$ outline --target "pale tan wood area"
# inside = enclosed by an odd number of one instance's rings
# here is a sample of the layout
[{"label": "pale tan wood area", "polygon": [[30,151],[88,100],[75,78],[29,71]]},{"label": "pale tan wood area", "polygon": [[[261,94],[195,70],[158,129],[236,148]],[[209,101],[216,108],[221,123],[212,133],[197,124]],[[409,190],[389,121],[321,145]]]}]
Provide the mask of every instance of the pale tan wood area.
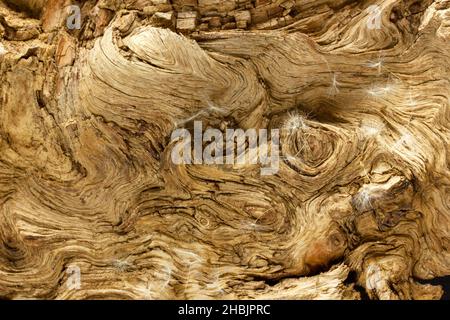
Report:
[{"label": "pale tan wood area", "polygon": [[[361,299],[363,291],[372,299],[440,299],[443,288],[426,282],[450,274],[450,150],[449,146],[450,50],[450,1],[255,0],[199,0],[49,1],[1,0],[0,11],[0,299]],[[202,121],[204,127],[280,130],[280,161],[277,173],[261,176],[260,165],[174,164],[170,157],[175,144],[170,135],[178,128],[192,129],[194,121]],[[74,274],[79,285],[72,287]]]}]

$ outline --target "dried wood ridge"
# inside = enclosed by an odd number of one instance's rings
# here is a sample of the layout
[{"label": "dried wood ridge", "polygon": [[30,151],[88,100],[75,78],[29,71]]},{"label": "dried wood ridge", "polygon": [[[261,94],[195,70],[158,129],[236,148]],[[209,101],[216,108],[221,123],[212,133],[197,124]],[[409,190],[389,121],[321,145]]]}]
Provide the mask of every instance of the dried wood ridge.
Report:
[{"label": "dried wood ridge", "polygon": [[[91,0],[74,3],[69,0],[0,0],[0,298],[92,299],[97,298],[132,299],[325,299],[361,299],[364,291],[371,299],[440,299],[443,289],[426,281],[450,274],[450,190],[449,147],[450,1],[260,0],[123,0]],[[175,165],[170,157],[174,144],[170,138],[174,128],[192,128],[193,118],[212,128],[280,128],[281,160],[278,174],[261,177],[259,165]],[[69,5],[81,7],[81,29],[68,29]],[[381,28],[368,28],[372,4],[381,9]],[[77,289],[66,286],[72,268],[79,268],[81,284]]]}]

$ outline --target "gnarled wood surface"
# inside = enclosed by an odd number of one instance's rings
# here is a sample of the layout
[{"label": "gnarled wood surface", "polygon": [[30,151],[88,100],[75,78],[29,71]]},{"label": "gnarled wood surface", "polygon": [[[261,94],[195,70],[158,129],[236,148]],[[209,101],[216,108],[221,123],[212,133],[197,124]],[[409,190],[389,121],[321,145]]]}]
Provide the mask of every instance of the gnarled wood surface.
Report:
[{"label": "gnarled wood surface", "polygon": [[[373,299],[440,299],[442,288],[422,283],[450,273],[450,150],[449,145],[450,1],[258,0],[254,1],[214,0],[92,0],[75,3],[68,0],[0,0],[0,298],[88,299],[93,298],[154,299],[246,299],[359,299],[361,288]],[[169,137],[175,128],[190,128],[194,119],[214,128],[281,129],[281,160],[279,173],[261,177],[259,165],[174,165],[169,157],[174,146]],[[81,30],[66,28],[70,4],[81,7]],[[74,290],[65,285],[72,267],[80,268],[81,286]],[[371,5],[378,5],[382,13],[381,28],[369,28]]]}]

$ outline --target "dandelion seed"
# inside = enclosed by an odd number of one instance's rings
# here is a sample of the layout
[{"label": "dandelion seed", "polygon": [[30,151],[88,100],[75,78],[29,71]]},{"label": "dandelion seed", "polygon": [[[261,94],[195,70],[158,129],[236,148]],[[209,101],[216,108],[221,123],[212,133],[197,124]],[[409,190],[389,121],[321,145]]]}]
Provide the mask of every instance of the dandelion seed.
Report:
[{"label": "dandelion seed", "polygon": [[393,147],[394,149],[398,149],[402,147],[412,148],[412,147],[416,142],[414,138],[410,133],[406,132],[404,132],[401,136],[396,142]]},{"label": "dandelion seed", "polygon": [[370,96],[377,97],[382,97],[389,93],[393,91],[394,88],[393,85],[388,85],[381,87],[373,87],[371,88],[367,91]]},{"label": "dandelion seed", "polygon": [[373,69],[377,69],[379,75],[380,74],[381,74],[384,67],[384,59],[380,57],[378,59],[373,61],[369,61],[366,65],[368,67]]},{"label": "dandelion seed", "polygon": [[366,65],[368,68],[377,69],[379,75],[380,74],[381,74],[384,67],[384,63],[385,61],[384,56],[383,58],[380,51],[376,60],[371,60],[366,63]]},{"label": "dandelion seed", "polygon": [[380,74],[382,70],[383,64],[383,62],[381,61],[377,61],[373,62],[370,62],[366,65],[371,68],[376,68],[378,69],[378,73]]},{"label": "dandelion seed", "polygon": [[290,115],[283,125],[283,129],[290,131],[304,130],[308,128],[308,127],[305,122],[305,118],[298,114],[292,114],[294,115]]},{"label": "dandelion seed", "polygon": [[207,103],[207,107],[204,108],[200,110],[193,115],[187,118],[181,120],[177,122],[175,122],[175,126],[177,127],[181,125],[183,125],[196,119],[200,116],[202,115],[206,115],[210,114],[214,112],[221,114],[222,114],[226,111],[214,105],[212,102],[208,100]]},{"label": "dandelion seed", "polygon": [[177,248],[173,250],[177,253],[176,254],[181,256],[188,260],[193,264],[202,262],[204,260],[199,255],[191,251]]},{"label": "dandelion seed", "polygon": [[329,90],[329,94],[332,95],[334,95],[340,92],[339,87],[341,85],[337,80],[337,76],[334,72],[332,79],[332,84]]},{"label": "dandelion seed", "polygon": [[371,200],[371,195],[369,191],[367,190],[363,190],[359,195],[359,196],[361,203],[362,207],[366,208],[367,206],[372,207]]},{"label": "dandelion seed", "polygon": [[255,232],[255,233],[264,229],[263,226],[259,225],[258,222],[261,217],[271,209],[267,209],[262,213],[260,218],[258,218],[253,222],[248,223],[248,226],[251,227],[249,228]]},{"label": "dandelion seed", "polygon": [[361,134],[365,137],[368,138],[377,136],[381,133],[384,128],[384,124],[379,121],[375,120],[364,120],[361,125],[360,130]]},{"label": "dandelion seed", "polygon": [[289,155],[288,155],[286,156],[280,157],[283,159],[289,161],[294,161],[298,159],[293,156]]},{"label": "dandelion seed", "polygon": [[293,155],[287,155],[280,158],[290,161],[295,161],[299,159],[297,157],[303,152],[301,151],[308,152],[312,152],[311,148],[307,139],[312,135],[308,133],[302,138],[301,144],[301,148]]},{"label": "dandelion seed", "polygon": [[352,198],[352,203],[355,209],[359,212],[365,212],[374,209],[372,205],[372,201],[374,200],[374,196],[369,188],[370,187],[365,186]]},{"label": "dandelion seed", "polygon": [[205,113],[205,111],[203,110],[201,110],[199,111],[190,117],[183,119],[177,122],[175,122],[175,126],[177,127],[181,125],[183,125],[193,120],[194,120],[201,115]]},{"label": "dandelion seed", "polygon": [[154,297],[152,296],[154,292],[152,289],[152,285],[151,284],[148,280],[146,284],[139,284],[138,286],[134,287],[135,291],[136,291],[141,295],[143,299],[150,300]]},{"label": "dandelion seed", "polygon": [[219,107],[215,106],[212,102],[208,100],[207,103],[208,106],[207,109],[208,110],[212,112],[216,112],[222,114],[220,113],[224,113],[224,110]]},{"label": "dandelion seed", "polygon": [[253,223],[249,223],[250,229],[252,229],[253,231],[257,231],[256,230],[258,226],[256,222],[251,222]]},{"label": "dandelion seed", "polygon": [[120,272],[124,272],[128,270],[132,267],[132,264],[129,262],[125,260],[115,260],[113,263],[114,268],[118,269]]},{"label": "dandelion seed", "polygon": [[374,91],[376,96],[377,93],[378,94],[384,94],[388,93],[392,91],[392,87],[387,85],[387,86],[379,88],[378,88]]}]

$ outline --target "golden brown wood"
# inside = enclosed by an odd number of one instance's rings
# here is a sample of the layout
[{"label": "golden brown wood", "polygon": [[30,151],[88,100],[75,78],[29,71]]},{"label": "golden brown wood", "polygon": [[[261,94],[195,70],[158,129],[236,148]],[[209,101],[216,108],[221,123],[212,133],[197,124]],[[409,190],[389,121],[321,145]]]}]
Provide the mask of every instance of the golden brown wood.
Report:
[{"label": "golden brown wood", "polygon": [[[0,298],[92,299],[97,298],[138,299],[254,299],[360,299],[359,286],[373,299],[439,299],[443,289],[421,282],[450,274],[450,177],[449,160],[450,0],[293,1],[137,0],[40,1],[0,0]],[[202,121],[204,128],[281,129],[281,155],[279,173],[262,177],[259,165],[175,165],[171,160],[171,133],[178,128],[192,128],[194,120]],[[75,12],[69,6],[79,5],[81,24],[77,30]],[[80,286],[70,286],[78,269]]]}]

